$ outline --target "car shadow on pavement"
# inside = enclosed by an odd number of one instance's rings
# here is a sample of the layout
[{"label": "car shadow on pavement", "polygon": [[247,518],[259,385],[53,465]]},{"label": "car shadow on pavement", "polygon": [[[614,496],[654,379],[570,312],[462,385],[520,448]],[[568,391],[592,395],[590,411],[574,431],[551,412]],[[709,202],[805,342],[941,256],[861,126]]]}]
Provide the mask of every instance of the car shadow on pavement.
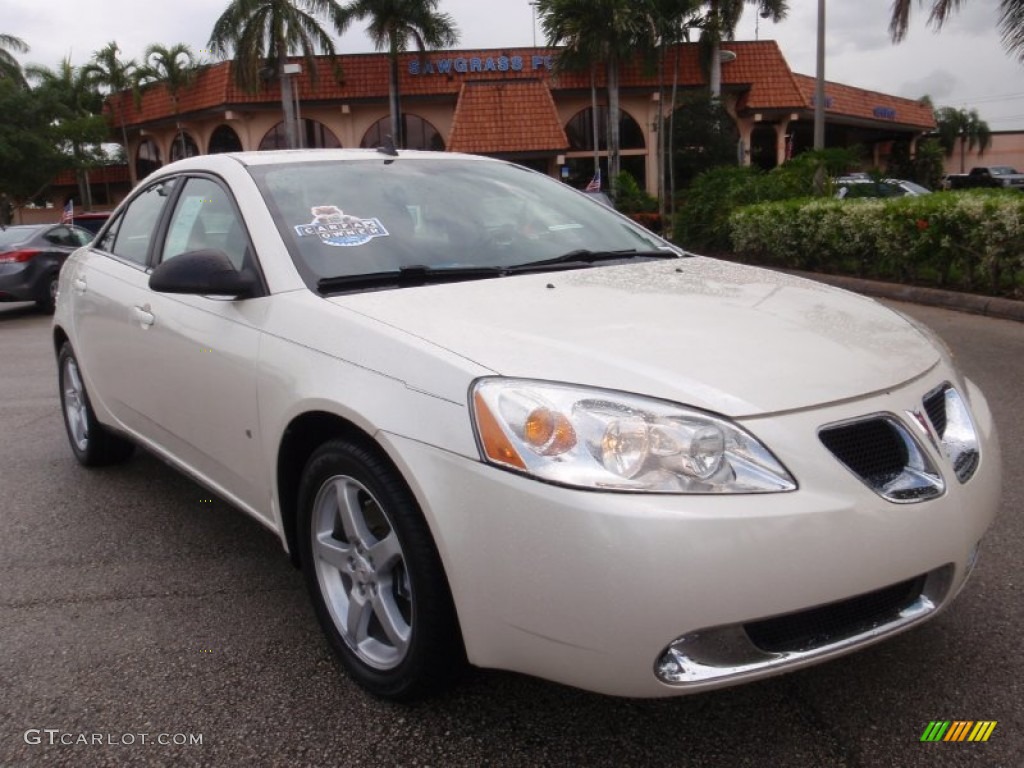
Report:
[{"label": "car shadow on pavement", "polygon": [[13,302],[9,303],[0,303],[0,322],[41,315],[40,311],[36,307],[34,303],[30,302]]}]

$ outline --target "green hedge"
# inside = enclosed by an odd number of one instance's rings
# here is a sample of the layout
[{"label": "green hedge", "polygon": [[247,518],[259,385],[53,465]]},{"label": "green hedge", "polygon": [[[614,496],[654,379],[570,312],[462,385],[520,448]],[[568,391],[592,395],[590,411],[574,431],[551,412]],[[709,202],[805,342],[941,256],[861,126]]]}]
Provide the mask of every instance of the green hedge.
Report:
[{"label": "green hedge", "polygon": [[980,190],[881,200],[798,199],[752,205],[734,210],[729,218],[732,251],[741,259],[774,266],[912,283],[931,284],[955,289],[1024,297],[1024,194],[1013,191],[1004,192]]}]

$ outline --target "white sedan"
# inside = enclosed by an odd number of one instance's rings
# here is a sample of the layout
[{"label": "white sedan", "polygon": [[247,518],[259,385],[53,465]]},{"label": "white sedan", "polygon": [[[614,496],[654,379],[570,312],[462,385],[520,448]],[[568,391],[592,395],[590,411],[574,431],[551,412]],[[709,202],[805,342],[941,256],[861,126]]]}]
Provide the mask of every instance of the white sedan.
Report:
[{"label": "white sedan", "polygon": [[140,444],[275,531],[305,577],[326,636],[353,679],[377,695],[400,699],[422,695],[448,682],[464,664],[513,670],[612,695],[666,697],[753,680],[837,656],[935,617],[964,587],[1000,498],[1000,459],[992,416],[981,392],[958,372],[946,347],[926,329],[873,301],[794,277],[690,255],[559,182],[509,163],[452,154],[330,150],[201,156],[166,166],[140,184],[90,245],[73,253],[63,269],[53,332],[63,413],[73,454],[87,467],[122,461]]}]

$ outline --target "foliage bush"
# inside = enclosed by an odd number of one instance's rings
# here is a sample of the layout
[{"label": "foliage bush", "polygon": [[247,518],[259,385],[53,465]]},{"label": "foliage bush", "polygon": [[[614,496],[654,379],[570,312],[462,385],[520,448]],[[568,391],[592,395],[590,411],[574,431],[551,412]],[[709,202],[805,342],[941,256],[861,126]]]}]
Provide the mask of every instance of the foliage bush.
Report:
[{"label": "foliage bush", "polygon": [[828,177],[840,176],[858,164],[862,153],[859,148],[806,152],[770,172],[751,167],[723,166],[700,174],[686,193],[675,223],[675,237],[682,245],[699,250],[727,251],[730,246],[729,220],[733,211],[740,207],[760,202],[784,200],[814,195],[814,178],[821,168]]},{"label": "foliage bush", "polygon": [[1014,191],[971,190],[922,196],[879,200],[800,199],[754,204],[733,211],[729,217],[730,246],[739,258],[772,266],[828,272],[904,282],[927,283],[962,290],[978,290],[1024,298],[1024,194]]}]

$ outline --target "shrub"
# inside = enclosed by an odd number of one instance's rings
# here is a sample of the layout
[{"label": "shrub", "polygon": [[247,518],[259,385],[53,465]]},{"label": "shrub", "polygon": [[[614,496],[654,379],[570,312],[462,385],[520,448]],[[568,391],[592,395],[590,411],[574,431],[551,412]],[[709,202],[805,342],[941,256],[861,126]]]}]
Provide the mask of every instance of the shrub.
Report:
[{"label": "shrub", "polygon": [[804,199],[755,204],[735,210],[729,219],[732,248],[742,258],[773,266],[814,271],[826,271],[908,282],[927,282],[971,291],[979,287],[993,293],[1020,294],[1024,288],[1024,196],[1019,193],[980,190],[881,200]]}]

